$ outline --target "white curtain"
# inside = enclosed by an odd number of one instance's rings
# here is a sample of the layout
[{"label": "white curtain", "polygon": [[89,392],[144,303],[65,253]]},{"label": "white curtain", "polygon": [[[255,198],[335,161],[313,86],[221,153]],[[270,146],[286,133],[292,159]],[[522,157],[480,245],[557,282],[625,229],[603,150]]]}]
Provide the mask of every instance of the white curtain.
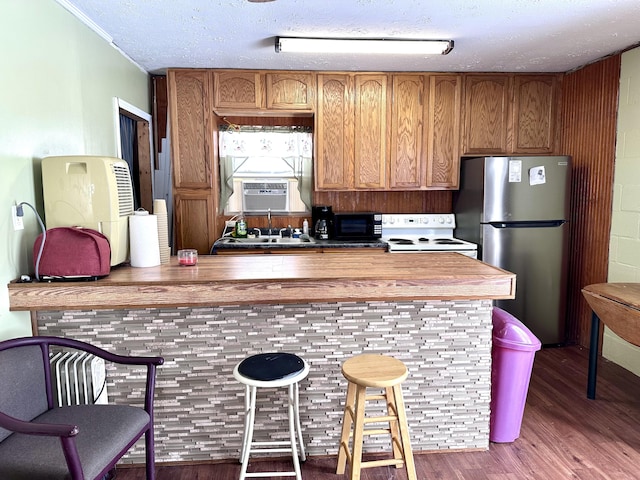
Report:
[{"label": "white curtain", "polygon": [[[284,176],[294,176],[298,182],[298,190],[305,205],[310,211],[312,202],[312,154],[313,150],[312,133],[309,129],[297,127],[235,127],[221,130],[219,134],[220,176],[220,204],[223,209],[227,204],[229,199],[233,193],[233,177],[240,172],[246,175],[252,172],[256,175],[274,173],[280,173]],[[283,163],[282,168],[277,172],[270,172],[267,165],[273,165],[273,159],[280,159]],[[270,160],[266,161],[267,156]]]}]

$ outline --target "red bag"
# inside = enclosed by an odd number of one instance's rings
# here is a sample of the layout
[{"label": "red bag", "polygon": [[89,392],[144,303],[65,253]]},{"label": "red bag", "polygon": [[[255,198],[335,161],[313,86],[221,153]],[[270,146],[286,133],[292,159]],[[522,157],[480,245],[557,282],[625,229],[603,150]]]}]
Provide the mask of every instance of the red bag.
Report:
[{"label": "red bag", "polygon": [[[86,228],[76,227],[58,227],[46,230],[46,236],[37,274],[41,277],[58,277],[67,278],[107,276],[110,272],[110,248],[108,239],[98,231]],[[36,264],[43,237],[41,233],[34,243],[33,252],[34,264]]]}]

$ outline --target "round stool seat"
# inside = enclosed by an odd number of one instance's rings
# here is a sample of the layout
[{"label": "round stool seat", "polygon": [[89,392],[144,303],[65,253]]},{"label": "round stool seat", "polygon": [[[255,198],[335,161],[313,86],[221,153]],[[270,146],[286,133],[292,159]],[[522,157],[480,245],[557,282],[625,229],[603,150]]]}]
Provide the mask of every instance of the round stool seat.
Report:
[{"label": "round stool seat", "polygon": [[309,371],[309,366],[303,359],[296,355],[288,353],[276,352],[253,355],[246,358],[235,366],[233,373],[235,379],[244,384],[259,387],[273,387],[284,386],[298,382],[306,377]]},{"label": "round stool seat", "polygon": [[342,373],[347,380],[353,383],[367,387],[383,388],[393,386],[404,381],[408,375],[408,370],[403,362],[395,358],[377,354],[361,354],[345,361],[342,366]]}]

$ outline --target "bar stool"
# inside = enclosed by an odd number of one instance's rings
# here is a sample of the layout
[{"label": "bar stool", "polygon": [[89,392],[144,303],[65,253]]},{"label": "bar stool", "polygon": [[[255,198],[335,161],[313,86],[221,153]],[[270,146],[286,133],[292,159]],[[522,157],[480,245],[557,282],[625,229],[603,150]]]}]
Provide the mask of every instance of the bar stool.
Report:
[{"label": "bar stool", "polygon": [[[295,476],[297,480],[301,480],[301,475],[296,442],[299,441],[300,459],[304,462],[306,458],[300,424],[299,409],[299,382],[308,376],[309,366],[306,361],[294,354],[276,352],[254,355],[246,358],[234,367],[233,374],[236,380],[245,385],[245,416],[243,440],[240,458],[241,464],[240,480],[251,477],[286,476]],[[289,441],[276,441],[254,442],[253,438],[256,404],[257,388],[272,388],[288,386],[288,401]],[[249,458],[252,453],[277,453],[290,452],[292,456],[294,471],[288,472],[265,472],[247,473]]]},{"label": "bar stool", "polygon": [[[350,465],[349,474],[350,480],[360,480],[361,468],[367,468],[391,465],[398,467],[406,465],[408,480],[417,480],[416,475],[401,387],[401,383],[408,377],[408,371],[403,362],[392,357],[375,354],[361,354],[346,360],[342,366],[342,374],[349,381],[344,412],[336,473],[344,475],[347,459]],[[393,453],[393,458],[362,462],[362,455],[364,435],[390,434]],[[365,401],[377,401],[386,401],[387,415],[365,417]],[[365,425],[372,423],[388,423],[388,428],[365,429]],[[385,389],[382,394],[366,395],[367,387],[372,388]],[[352,449],[348,449],[350,436],[352,441]]]}]

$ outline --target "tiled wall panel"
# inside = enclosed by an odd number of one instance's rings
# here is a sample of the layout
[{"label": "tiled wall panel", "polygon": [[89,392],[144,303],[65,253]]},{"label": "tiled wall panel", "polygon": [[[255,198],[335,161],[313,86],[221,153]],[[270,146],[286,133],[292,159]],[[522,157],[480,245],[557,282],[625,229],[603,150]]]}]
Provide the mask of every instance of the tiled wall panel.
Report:
[{"label": "tiled wall panel", "polygon": [[[312,455],[336,454],[346,383],[340,372],[340,365],[347,358],[366,351],[392,355],[406,363],[410,374],[403,386],[413,448],[417,451],[451,449],[486,449],[488,445],[488,425],[490,394],[491,301],[418,301],[399,303],[376,302],[299,305],[270,305],[94,311],[38,312],[39,334],[67,336],[90,342],[119,353],[143,355],[163,355],[166,363],[157,371],[156,422],[157,462],[237,458],[241,442],[243,398],[244,390],[231,376],[234,365],[248,355],[275,350],[284,350],[299,354],[311,364],[310,375],[301,385],[301,422],[308,453]],[[266,433],[286,439],[285,389],[259,391],[259,408],[256,420],[256,440],[265,439]],[[142,389],[144,378],[140,371],[109,368],[109,398],[116,402],[141,402],[141,395],[128,393],[132,384]],[[388,450],[388,440],[383,437],[369,437],[364,451]],[[125,458],[127,462],[140,463],[144,461],[142,443]]]}]

